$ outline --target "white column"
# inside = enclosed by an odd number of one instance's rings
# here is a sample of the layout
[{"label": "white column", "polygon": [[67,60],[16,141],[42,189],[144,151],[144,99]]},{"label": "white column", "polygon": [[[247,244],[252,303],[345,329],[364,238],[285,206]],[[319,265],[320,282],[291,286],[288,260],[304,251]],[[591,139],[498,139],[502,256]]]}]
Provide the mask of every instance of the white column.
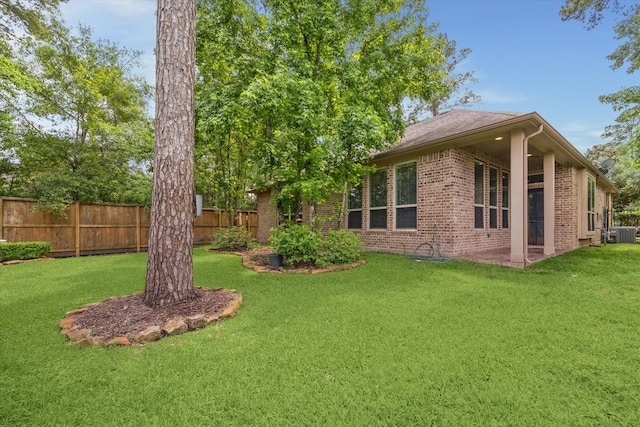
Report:
[{"label": "white column", "polygon": [[544,255],[555,255],[555,153],[548,153],[544,155],[543,161],[544,181]]},{"label": "white column", "polygon": [[527,171],[528,167],[527,156],[527,149],[525,141],[525,134],[522,128],[511,131],[510,159],[511,185],[511,245],[510,262],[520,266],[524,266],[527,258],[528,207],[527,182]]}]

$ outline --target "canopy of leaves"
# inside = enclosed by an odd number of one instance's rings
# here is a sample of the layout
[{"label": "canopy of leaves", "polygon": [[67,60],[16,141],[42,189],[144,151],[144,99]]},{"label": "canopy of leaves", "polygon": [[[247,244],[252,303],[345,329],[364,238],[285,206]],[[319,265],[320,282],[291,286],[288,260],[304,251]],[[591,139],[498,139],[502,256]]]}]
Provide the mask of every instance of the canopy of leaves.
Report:
[{"label": "canopy of leaves", "polygon": [[0,179],[0,191],[6,194],[38,198],[41,202],[41,208],[58,213],[63,212],[67,203],[73,200],[116,202],[143,202],[149,199],[150,183],[147,171],[152,154],[153,136],[151,123],[146,112],[147,102],[151,94],[150,86],[132,73],[141,53],[125,49],[104,40],[93,41],[89,28],[80,27],[76,36],[59,23],[50,28],[56,36],[45,40],[25,39],[20,43],[19,59],[16,63],[31,83],[21,88],[16,85],[2,104],[5,115],[10,118],[12,126],[6,128],[0,146],[1,167],[5,168],[4,183]]},{"label": "canopy of leaves", "polygon": [[[625,66],[628,73],[635,73],[640,67],[640,4],[615,0],[567,0],[560,13],[563,20],[575,19],[584,22],[589,30],[597,25],[604,19],[605,13],[608,10],[619,19],[614,27],[616,38],[622,42],[619,47],[607,57],[612,63],[611,67],[616,70]],[[613,109],[620,114],[616,119],[616,123],[608,127],[604,136],[619,144],[627,145],[627,149],[634,160],[636,168],[640,162],[640,86],[634,86],[620,90],[616,93],[600,96],[601,102],[611,104]]]},{"label": "canopy of leaves", "polygon": [[427,103],[450,86],[445,49],[448,44],[445,37],[434,34],[436,26],[429,23],[425,1],[393,0],[303,1],[299,0],[229,1],[201,0],[198,20],[198,129],[200,149],[209,153],[240,146],[249,155],[247,165],[226,164],[226,177],[241,176],[240,170],[253,171],[257,188],[275,187],[281,210],[297,212],[303,201],[311,204],[324,202],[330,193],[342,191],[344,181],[357,181],[365,170],[361,165],[376,152],[396,143],[404,132],[404,103],[408,98]]}]

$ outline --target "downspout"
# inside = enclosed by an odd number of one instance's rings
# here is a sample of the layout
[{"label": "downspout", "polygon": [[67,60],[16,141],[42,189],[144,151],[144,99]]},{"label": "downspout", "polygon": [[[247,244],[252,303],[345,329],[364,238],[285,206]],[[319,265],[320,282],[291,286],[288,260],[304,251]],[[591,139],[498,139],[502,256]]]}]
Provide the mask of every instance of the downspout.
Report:
[{"label": "downspout", "polygon": [[[523,196],[528,202],[528,179],[526,178],[528,175],[528,140],[542,133],[544,128],[541,123],[536,131],[528,135],[526,135],[523,141],[523,152],[524,160],[523,162],[524,166],[525,178],[523,181]],[[525,227],[523,239],[523,244],[524,262],[525,266],[532,263],[528,258],[528,227],[526,226],[528,223],[528,214],[529,216],[528,208],[524,208],[524,221]]]}]

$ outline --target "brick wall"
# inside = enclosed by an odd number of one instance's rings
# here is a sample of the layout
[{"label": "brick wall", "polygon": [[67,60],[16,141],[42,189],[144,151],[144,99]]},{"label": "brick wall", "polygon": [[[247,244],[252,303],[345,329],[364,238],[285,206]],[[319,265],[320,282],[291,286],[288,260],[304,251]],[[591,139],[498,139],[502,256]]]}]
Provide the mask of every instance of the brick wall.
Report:
[{"label": "brick wall", "polygon": [[268,243],[271,228],[277,226],[277,209],[271,202],[272,191],[256,192],[257,200],[258,226],[256,236],[258,242],[263,243]]},{"label": "brick wall", "polygon": [[476,160],[485,163],[485,206],[489,205],[489,193],[488,188],[489,166],[496,167],[499,178],[506,165],[484,153],[467,148],[461,149],[450,149],[418,156],[415,160],[417,164],[417,218],[417,228],[413,230],[394,230],[395,203],[394,196],[395,170],[396,164],[383,165],[387,170],[387,230],[368,230],[368,184],[365,178],[363,200],[363,229],[360,234],[367,250],[412,254],[422,243],[428,243],[439,248],[440,253],[445,256],[454,256],[473,251],[479,251],[509,246],[510,238],[509,230],[501,228],[501,180],[498,179],[498,203],[499,229],[489,229],[489,208],[485,209],[485,229],[476,229],[474,225],[474,166]]},{"label": "brick wall", "polygon": [[576,169],[571,166],[567,166],[556,164],[555,171],[555,237],[554,241],[557,249],[566,250],[571,250],[577,248],[578,244],[578,215],[577,196],[578,186]]},{"label": "brick wall", "polygon": [[[417,228],[413,230],[396,230],[394,222],[395,212],[394,188],[396,163],[379,165],[387,170],[387,222],[385,230],[370,230],[368,214],[369,198],[367,177],[363,183],[362,230],[352,230],[360,235],[366,250],[407,254],[413,254],[421,244],[424,250],[434,246],[444,256],[456,256],[472,252],[510,247],[510,228],[504,228],[502,222],[502,172],[509,172],[509,165],[499,159],[470,147],[456,149],[448,149],[433,153],[420,155],[407,161],[415,161],[417,165]],[[555,245],[557,249],[572,250],[583,244],[599,242],[604,219],[602,214],[606,201],[606,194],[601,186],[596,188],[597,231],[587,240],[579,241],[578,218],[581,214],[577,194],[580,188],[578,172],[575,167],[555,164]],[[484,163],[485,189],[484,227],[476,230],[474,215],[475,165],[476,161]],[[315,208],[318,224],[323,232],[338,228],[341,196],[337,195],[328,202]],[[489,228],[489,167],[497,169],[498,228]],[[258,195],[260,225],[264,223],[262,205],[269,205]],[[275,209],[271,207],[266,212],[273,210],[269,227],[275,226]],[[303,221],[308,222],[308,207],[304,206]],[[263,238],[264,229],[261,225],[258,233],[259,239]],[[347,228],[346,213],[340,228]],[[543,172],[534,166],[528,172]],[[514,190],[512,186],[509,190],[512,197]],[[509,212],[509,224],[513,220]],[[542,184],[531,184],[530,187]]]}]

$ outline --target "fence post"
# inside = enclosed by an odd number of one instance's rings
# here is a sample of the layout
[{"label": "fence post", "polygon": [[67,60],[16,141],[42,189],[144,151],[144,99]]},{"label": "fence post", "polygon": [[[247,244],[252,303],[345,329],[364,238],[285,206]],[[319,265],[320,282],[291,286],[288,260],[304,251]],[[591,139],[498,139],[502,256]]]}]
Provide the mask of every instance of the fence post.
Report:
[{"label": "fence post", "polygon": [[140,210],[140,206],[136,206],[136,251],[139,253],[141,250],[141,225]]},{"label": "fence post", "polygon": [[3,238],[3,223],[4,213],[3,202],[3,198],[0,197],[0,240],[4,239]]},{"label": "fence post", "polygon": [[81,243],[80,236],[80,204],[81,203],[77,202],[74,204],[75,208],[75,234],[76,239],[75,246],[76,257],[80,257],[81,246],[80,248]]}]

